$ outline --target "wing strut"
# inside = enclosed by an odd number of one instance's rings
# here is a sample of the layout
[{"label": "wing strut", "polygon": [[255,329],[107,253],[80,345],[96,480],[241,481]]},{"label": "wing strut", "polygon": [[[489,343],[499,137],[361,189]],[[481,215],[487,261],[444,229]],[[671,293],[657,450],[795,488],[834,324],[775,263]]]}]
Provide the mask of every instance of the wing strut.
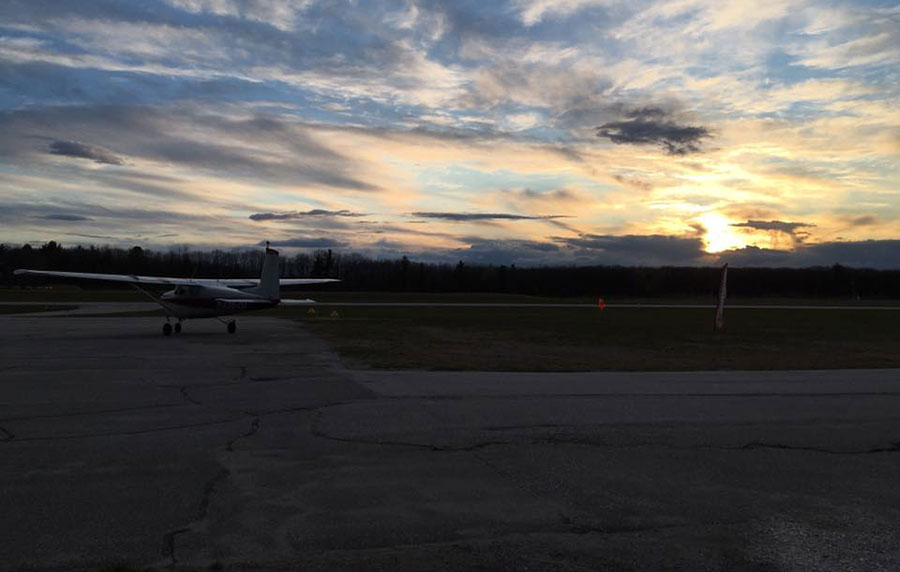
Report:
[{"label": "wing strut", "polygon": [[166,314],[167,318],[172,315],[164,302],[159,297],[155,296],[150,292],[142,288],[136,284],[132,283],[131,285],[137,290],[152,300],[156,303],[160,305]]}]

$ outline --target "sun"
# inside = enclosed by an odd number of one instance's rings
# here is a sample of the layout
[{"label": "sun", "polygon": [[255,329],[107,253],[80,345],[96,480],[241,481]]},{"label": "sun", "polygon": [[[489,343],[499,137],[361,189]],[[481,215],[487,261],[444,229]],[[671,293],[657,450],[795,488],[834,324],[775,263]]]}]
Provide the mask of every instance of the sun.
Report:
[{"label": "sun", "polygon": [[747,246],[745,239],[739,233],[734,230],[729,219],[723,215],[713,212],[707,212],[695,219],[702,224],[705,229],[705,233],[703,237],[705,244],[705,251],[709,253],[715,253],[731,249],[738,249]]}]

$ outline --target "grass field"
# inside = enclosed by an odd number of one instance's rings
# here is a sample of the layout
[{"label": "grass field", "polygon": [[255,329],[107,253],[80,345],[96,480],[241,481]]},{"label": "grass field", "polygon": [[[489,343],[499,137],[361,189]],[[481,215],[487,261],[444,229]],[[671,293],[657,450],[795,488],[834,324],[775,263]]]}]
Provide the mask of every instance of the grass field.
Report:
[{"label": "grass field", "polygon": [[[315,317],[298,308],[274,310],[273,315],[298,318],[331,343],[349,366],[396,369],[544,371],[615,370],[788,369],[900,367],[900,314],[896,311],[861,310],[808,310],[728,309],[726,330],[713,332],[713,311],[701,309],[636,308],[599,310],[591,308],[518,308],[374,307],[331,308],[319,306]],[[328,317],[333,309],[339,312],[340,318]]]},{"label": "grass field", "polygon": [[[493,293],[440,293],[418,292],[344,292],[332,290],[308,290],[295,288],[282,290],[283,298],[311,298],[323,304],[362,303],[368,302],[379,303],[399,302],[465,304],[480,303],[541,304],[559,303],[564,304],[597,304],[599,297],[544,297],[519,294]],[[0,288],[0,302],[35,302],[58,303],[83,302],[146,302],[148,297],[130,288],[112,289],[84,289],[74,285],[56,285],[51,287],[11,288]],[[853,300],[845,298],[742,298],[731,295],[728,304],[737,305],[808,305],[837,306],[900,306],[900,299],[871,299]],[[646,304],[715,304],[715,297],[699,297],[647,298],[604,296],[607,304],[639,303]]]},{"label": "grass field", "polygon": [[[727,308],[725,331],[713,332],[713,309],[673,308],[607,308],[604,312],[594,307],[427,307],[341,306],[342,303],[375,302],[500,303],[596,303],[585,299],[556,299],[500,294],[428,294],[323,292],[291,292],[284,297],[313,297],[321,302],[312,316],[305,307],[281,307],[261,314],[299,320],[330,342],[350,367],[400,369],[544,371],[615,370],[791,369],[900,367],[900,310],[807,310],[751,308]],[[0,312],[36,311],[42,307],[2,306],[3,301],[41,301],[64,310],[66,301],[147,301],[142,295],[124,290],[82,290],[72,287],[56,289],[0,290]],[[899,306],[897,300],[851,302],[846,300],[730,299],[728,304],[766,304]],[[712,304],[708,299],[637,300],[633,299],[606,299],[609,304],[638,302],[653,303]],[[135,315],[162,315],[157,311]],[[334,310],[340,314],[336,319],[329,316]]]}]

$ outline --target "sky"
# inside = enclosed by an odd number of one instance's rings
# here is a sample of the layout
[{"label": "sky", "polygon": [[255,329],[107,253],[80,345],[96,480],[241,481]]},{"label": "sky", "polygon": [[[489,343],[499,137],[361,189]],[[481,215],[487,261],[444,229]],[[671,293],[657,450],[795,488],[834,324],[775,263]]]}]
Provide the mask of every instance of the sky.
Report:
[{"label": "sky", "polygon": [[106,244],[127,247],[251,248],[267,240],[289,252],[326,248],[378,257],[408,256],[415,260],[530,265],[563,264],[803,266],[839,264],[900,269],[900,3],[893,1],[763,0],[732,2],[717,0],[302,1],[248,0],[67,1],[5,0],[0,4],[0,243]]}]

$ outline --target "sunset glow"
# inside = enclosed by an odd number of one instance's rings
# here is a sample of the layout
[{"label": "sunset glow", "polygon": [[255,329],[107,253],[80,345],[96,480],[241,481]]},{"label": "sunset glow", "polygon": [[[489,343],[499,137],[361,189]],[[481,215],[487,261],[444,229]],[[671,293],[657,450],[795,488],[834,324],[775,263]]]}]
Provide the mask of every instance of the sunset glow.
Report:
[{"label": "sunset glow", "polygon": [[703,236],[705,246],[704,250],[709,253],[716,253],[732,249],[739,249],[747,246],[745,239],[738,235],[727,218],[721,215],[714,213],[707,213],[697,218],[706,230]]},{"label": "sunset glow", "polygon": [[648,264],[849,265],[900,267],[900,9],[896,2],[813,0],[742,3],[708,0],[441,2],[394,0],[358,3],[209,0],[159,0],[139,3],[2,3],[0,19],[0,243],[43,243],[250,248],[267,239],[287,249],[331,248],[378,257],[409,256],[425,260],[531,264]]}]

